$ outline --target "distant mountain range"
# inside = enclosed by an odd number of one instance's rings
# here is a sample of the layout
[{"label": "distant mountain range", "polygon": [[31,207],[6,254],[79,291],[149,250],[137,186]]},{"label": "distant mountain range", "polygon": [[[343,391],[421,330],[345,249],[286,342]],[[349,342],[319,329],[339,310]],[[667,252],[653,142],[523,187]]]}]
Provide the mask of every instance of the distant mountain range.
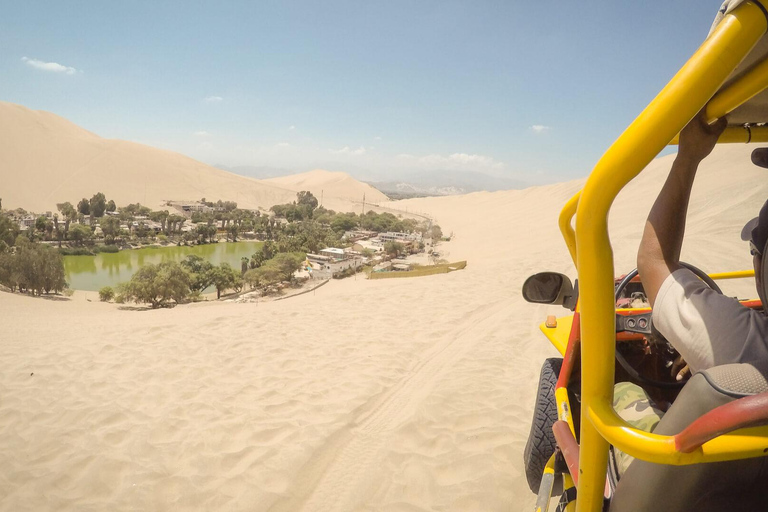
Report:
[{"label": "distant mountain range", "polygon": [[[483,173],[464,171],[446,170],[444,171],[428,171],[410,174],[401,174],[397,176],[376,177],[354,176],[358,179],[373,186],[393,199],[400,199],[414,197],[457,195],[480,191],[493,191],[521,189],[532,185],[523,181],[509,178],[491,176]],[[294,170],[269,167],[253,166],[240,166],[230,167],[223,165],[215,165],[221,169],[259,179],[275,178],[295,174]]]},{"label": "distant mountain range", "polygon": [[375,181],[366,181],[370,184],[394,199],[412,197],[457,195],[480,191],[493,191],[519,189],[527,187],[531,185],[523,181],[500,177],[496,177],[481,173],[465,171],[431,171],[410,175],[399,180]]}]

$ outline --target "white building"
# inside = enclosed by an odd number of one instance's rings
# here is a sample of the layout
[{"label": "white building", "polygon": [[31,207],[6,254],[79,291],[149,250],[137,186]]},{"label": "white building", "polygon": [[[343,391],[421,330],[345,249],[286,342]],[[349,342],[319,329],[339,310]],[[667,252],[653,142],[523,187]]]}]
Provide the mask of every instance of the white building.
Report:
[{"label": "white building", "polygon": [[382,243],[389,242],[398,242],[417,241],[421,241],[422,237],[420,233],[388,232],[384,233],[380,233],[378,236]]},{"label": "white building", "polygon": [[345,251],[343,249],[335,248],[326,248],[319,251],[320,256],[325,256],[334,260],[342,260],[346,259]]}]

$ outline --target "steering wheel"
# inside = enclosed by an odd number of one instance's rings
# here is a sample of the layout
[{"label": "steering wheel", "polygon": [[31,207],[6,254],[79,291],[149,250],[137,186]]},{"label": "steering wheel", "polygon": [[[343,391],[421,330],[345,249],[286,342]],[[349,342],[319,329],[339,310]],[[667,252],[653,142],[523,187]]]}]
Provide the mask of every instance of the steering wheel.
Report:
[{"label": "steering wheel", "polygon": [[[662,338],[661,334],[653,327],[651,314],[649,313],[635,317],[621,317],[617,314],[617,329],[644,334],[649,334],[653,333]],[[617,349],[615,355],[617,361],[628,374],[638,381],[644,384],[660,388],[673,389],[677,389],[681,388],[685,385],[685,381],[675,382],[665,382],[643,376],[634,368],[630,364]],[[713,290],[721,294],[723,292],[716,283],[702,270],[690,264],[683,262],[678,262],[681,266],[691,271]],[[618,300],[626,287],[638,274],[638,270],[636,267],[626,275],[617,285],[615,291],[615,299]]]}]

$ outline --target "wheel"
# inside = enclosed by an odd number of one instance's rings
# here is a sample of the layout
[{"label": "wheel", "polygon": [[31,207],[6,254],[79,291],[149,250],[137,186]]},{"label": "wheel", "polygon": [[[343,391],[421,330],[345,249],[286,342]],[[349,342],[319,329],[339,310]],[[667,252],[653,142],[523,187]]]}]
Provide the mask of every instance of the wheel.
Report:
[{"label": "wheel", "polygon": [[555,451],[556,443],[552,427],[558,418],[555,391],[559,373],[562,365],[562,358],[550,358],[545,360],[541,369],[533,418],[529,435],[524,451],[524,462],[527,480],[532,493],[538,493],[545,465]]}]

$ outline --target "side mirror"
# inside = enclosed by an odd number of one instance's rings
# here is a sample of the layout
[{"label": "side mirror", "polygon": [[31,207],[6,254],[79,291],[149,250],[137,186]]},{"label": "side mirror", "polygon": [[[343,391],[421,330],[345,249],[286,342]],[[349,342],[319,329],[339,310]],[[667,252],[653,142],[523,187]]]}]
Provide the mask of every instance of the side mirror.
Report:
[{"label": "side mirror", "polygon": [[562,305],[570,309],[575,308],[577,295],[569,278],[562,274],[554,272],[542,272],[530,276],[525,282],[523,286],[522,293],[525,300],[532,303]]}]

